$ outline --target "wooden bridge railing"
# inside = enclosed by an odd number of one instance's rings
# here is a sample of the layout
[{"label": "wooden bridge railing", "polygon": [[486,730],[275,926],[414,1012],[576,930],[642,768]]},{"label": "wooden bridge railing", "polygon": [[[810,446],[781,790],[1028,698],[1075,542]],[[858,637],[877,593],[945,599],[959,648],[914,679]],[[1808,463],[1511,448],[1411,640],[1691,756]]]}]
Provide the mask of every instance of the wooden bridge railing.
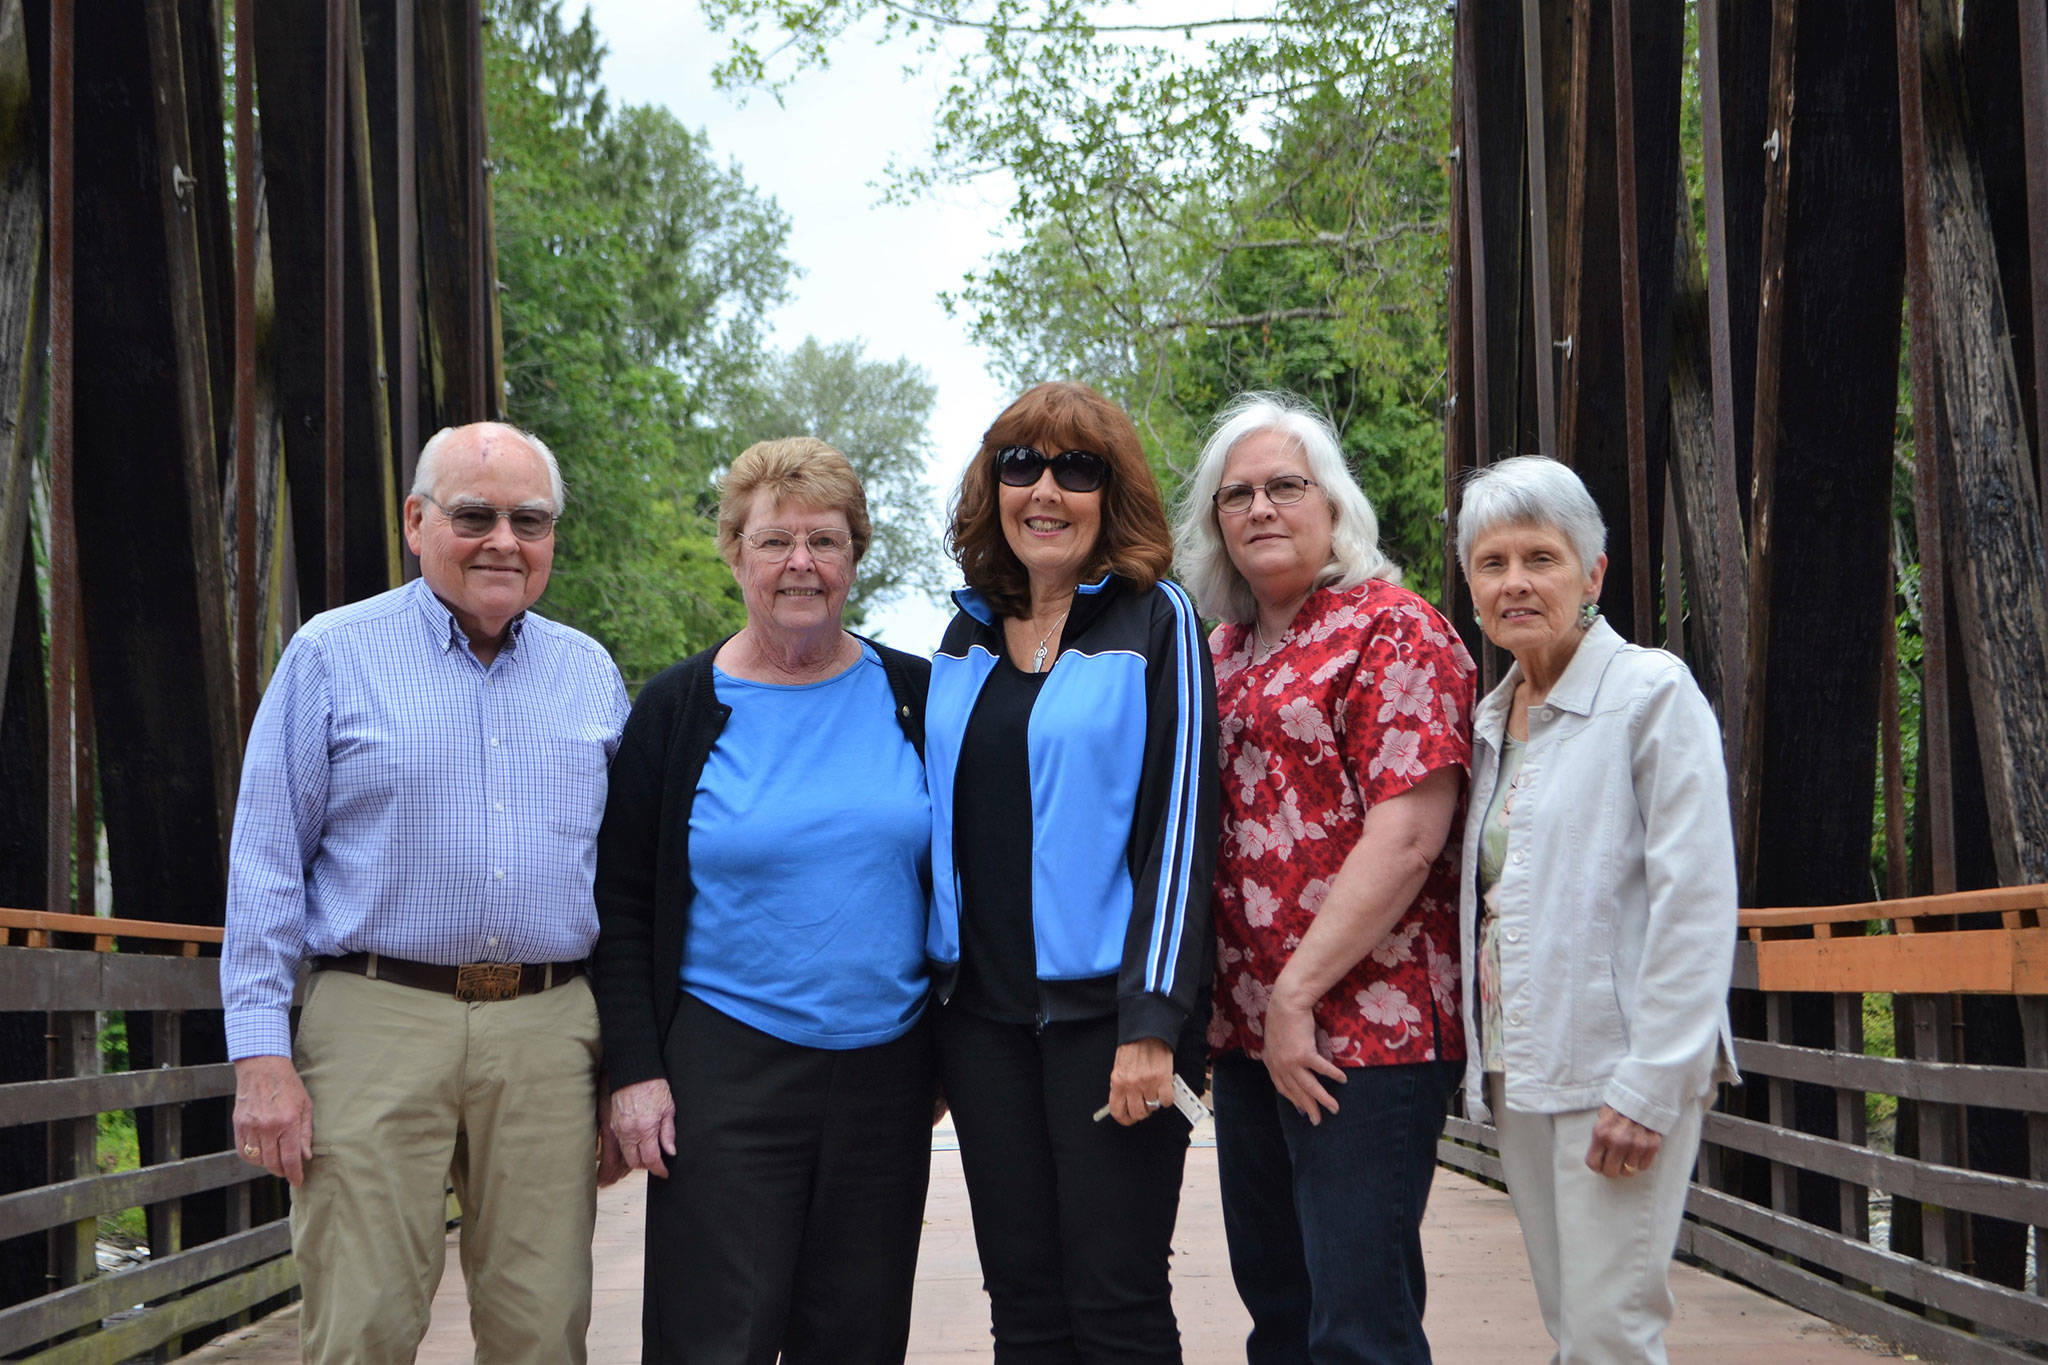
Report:
[{"label": "wooden bridge railing", "polygon": [[[2048,1313],[2039,1261],[2048,1251],[2048,926],[2048,885],[1842,906],[1744,910],[1734,980],[1738,1002],[1761,1003],[1763,1037],[1736,1041],[1746,1091],[1725,1087],[1707,1121],[1679,1252],[1844,1326],[1901,1344],[1926,1359],[1949,1362],[2039,1362],[2048,1352]],[[1972,1065],[1956,1060],[1958,996],[2011,996],[2024,1034],[2025,1066]],[[1453,1117],[1439,1152],[1443,1163],[1497,1182],[1502,1178],[1492,1127]],[[2018,1115],[2027,1150],[2002,1154],[2016,1174],[1969,1168],[1969,1126]],[[2002,1284],[1973,1265],[1972,1236],[2002,1224],[2026,1241],[2025,1272]],[[1827,1001],[1835,1024],[1831,1049],[1789,1043],[1795,1001]],[[1897,1056],[1871,1055],[1864,1036],[1866,996],[1894,1019]],[[1866,1119],[1868,1096],[1890,1096],[1899,1106],[1897,1141],[1872,1140]],[[1811,1132],[1815,1104],[1796,1105],[1795,1088],[1816,1087],[1833,1119],[1831,1134]]]},{"label": "wooden bridge railing", "polygon": [[[56,1365],[114,1362],[145,1352],[195,1328],[232,1317],[297,1286],[287,1223],[281,1218],[251,1222],[251,1188],[273,1179],[243,1162],[233,1151],[187,1152],[183,1135],[185,1106],[232,1096],[236,1082],[231,1064],[180,1065],[183,1015],[220,1010],[218,957],[200,955],[201,947],[221,942],[221,929],[0,909],[0,998],[6,1010],[47,1012],[52,1023],[51,1078],[0,1085],[0,1129],[47,1124],[51,1139],[53,1184],[0,1195],[0,1241],[43,1235],[51,1244],[52,1284],[43,1296],[0,1308],[0,1358]],[[99,1217],[137,1207],[144,1209],[151,1255],[135,1268],[100,1275],[94,1250]],[[99,1115],[126,1110],[153,1114],[139,1169],[102,1173],[95,1158]],[[100,1015],[125,1011],[129,1030],[150,1030],[155,1069],[100,1074]],[[196,1245],[185,1242],[181,1202],[196,1193],[228,1190],[227,1235]],[[117,951],[142,939],[183,944],[181,955]],[[50,946],[52,938],[76,934],[95,950]]]},{"label": "wooden bridge railing", "polygon": [[[1762,1037],[1737,1039],[1745,1090],[1725,1089],[1708,1121],[1680,1251],[1835,1322],[1901,1343],[1927,1359],[1954,1362],[2040,1361],[2048,1330],[2039,1261],[2048,1239],[2048,885],[1851,906],[1743,911],[1735,974],[1737,1000],[1761,1001]],[[0,1128],[49,1125],[55,1183],[0,1196],[0,1241],[40,1234],[50,1237],[57,1282],[39,1299],[0,1308],[0,1356],[39,1362],[114,1362],[287,1292],[297,1284],[285,1220],[250,1221],[251,1191],[269,1179],[227,1152],[184,1152],[179,1119],[183,1106],[233,1095],[232,1066],[178,1064],[182,1014],[220,1009],[217,958],[198,955],[220,930],[0,909],[0,999],[7,1009],[51,1015],[53,1078],[0,1086]],[[1955,1059],[1953,1017],[1960,994],[2010,997],[2026,1039],[2025,1066],[1972,1065]],[[98,1115],[123,1110],[154,1111],[151,1145],[137,1171],[101,1174],[94,1162]],[[101,1214],[143,1207],[153,1252],[145,1265],[108,1275],[95,1274],[94,1233]],[[99,1015],[127,1011],[130,1029],[149,1028],[160,1064],[155,1070],[99,1075]],[[2020,1283],[2001,1283],[1972,1265],[1972,1231],[2018,1225],[2032,1247]],[[2006,1155],[2022,1174],[1969,1168],[1968,1125],[2018,1115],[2027,1150]],[[1446,1164],[1499,1181],[1492,1128],[1453,1117],[1439,1155]],[[178,1210],[187,1195],[231,1190],[228,1235],[187,1247]],[[1828,1001],[1836,1026],[1831,1049],[1789,1043],[1794,1001]],[[1866,996],[1891,1007],[1900,1056],[1872,1055],[1863,1039]],[[1832,1133],[1795,1121],[1795,1087],[1815,1087],[1832,1102]],[[1899,1102],[1899,1142],[1871,1139],[1865,1100],[1875,1094]],[[122,939],[181,942],[184,956],[118,952]],[[98,952],[46,945],[67,933],[88,936]]]}]

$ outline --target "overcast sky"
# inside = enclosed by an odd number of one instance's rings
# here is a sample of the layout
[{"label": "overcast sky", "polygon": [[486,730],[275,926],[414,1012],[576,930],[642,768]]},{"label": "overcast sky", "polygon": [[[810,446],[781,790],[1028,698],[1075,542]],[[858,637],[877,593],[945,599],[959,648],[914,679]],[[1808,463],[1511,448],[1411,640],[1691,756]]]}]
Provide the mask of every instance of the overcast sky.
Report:
[{"label": "overcast sky", "polygon": [[[792,221],[788,255],[801,270],[790,302],[772,315],[773,345],[786,350],[811,335],[823,342],[861,340],[871,360],[906,358],[924,369],[938,390],[931,434],[934,521],[981,433],[1010,397],[987,372],[985,358],[968,343],[965,321],[949,318],[937,299],[996,245],[1003,207],[978,191],[955,191],[905,207],[877,204],[889,159],[916,160],[928,146],[942,69],[906,78],[902,69],[912,50],[850,39],[827,71],[806,73],[781,104],[759,92],[744,102],[714,90],[708,73],[724,52],[724,39],[710,35],[689,0],[589,0],[594,21],[608,49],[604,80],[615,102],[664,105],[690,128],[704,130],[718,159],[739,161],[748,182],[776,199]],[[930,652],[950,613],[907,603],[868,622],[872,632],[901,648]],[[575,20],[580,0],[568,0],[566,18]]]}]

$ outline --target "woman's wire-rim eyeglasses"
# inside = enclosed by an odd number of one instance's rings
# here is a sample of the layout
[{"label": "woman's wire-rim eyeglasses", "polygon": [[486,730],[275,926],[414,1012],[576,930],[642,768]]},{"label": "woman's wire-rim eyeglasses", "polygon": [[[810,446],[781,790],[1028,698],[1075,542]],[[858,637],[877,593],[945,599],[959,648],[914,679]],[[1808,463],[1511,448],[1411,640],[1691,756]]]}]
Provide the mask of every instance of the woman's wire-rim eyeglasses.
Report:
[{"label": "woman's wire-rim eyeglasses", "polygon": [[1316,486],[1315,481],[1304,476],[1288,474],[1273,477],[1261,485],[1237,483],[1222,485],[1212,497],[1219,512],[1226,514],[1241,514],[1250,511],[1258,491],[1263,491],[1269,503],[1276,507],[1292,505],[1302,500],[1310,487]]},{"label": "woman's wire-rim eyeglasses", "polygon": [[740,539],[745,542],[764,560],[771,563],[784,562],[792,556],[798,543],[803,543],[814,560],[834,561],[846,558],[852,547],[850,531],[836,528],[820,528],[801,536],[785,528],[770,527],[739,535]]}]

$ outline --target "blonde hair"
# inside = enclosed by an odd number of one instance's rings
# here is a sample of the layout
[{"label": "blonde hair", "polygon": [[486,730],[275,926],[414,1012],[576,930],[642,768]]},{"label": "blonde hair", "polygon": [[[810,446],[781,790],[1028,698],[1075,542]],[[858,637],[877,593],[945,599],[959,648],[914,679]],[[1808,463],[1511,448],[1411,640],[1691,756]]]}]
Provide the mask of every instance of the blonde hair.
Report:
[{"label": "blonde hair", "polygon": [[717,522],[719,552],[729,565],[737,565],[743,525],[760,492],[769,494],[769,505],[792,503],[819,510],[836,510],[846,514],[856,564],[869,545],[872,528],[863,488],[855,469],[840,451],[816,437],[800,436],[761,441],[747,448],[734,461],[721,483]]}]

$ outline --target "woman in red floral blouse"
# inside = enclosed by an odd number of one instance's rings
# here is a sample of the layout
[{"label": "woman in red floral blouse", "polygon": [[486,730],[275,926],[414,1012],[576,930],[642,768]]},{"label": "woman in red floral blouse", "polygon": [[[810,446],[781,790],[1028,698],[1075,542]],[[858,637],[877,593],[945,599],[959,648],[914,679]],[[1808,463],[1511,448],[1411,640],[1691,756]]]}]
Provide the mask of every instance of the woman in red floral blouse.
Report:
[{"label": "woman in red floral blouse", "polygon": [[1462,803],[1475,666],[1448,622],[1398,578],[1377,546],[1377,522],[1328,424],[1293,395],[1253,393],[1232,402],[1202,455],[1179,526],[1181,572],[1205,614],[1221,619],[1210,640],[1219,698],[1224,801],[1214,901],[1218,959],[1211,1042],[1223,1204],[1234,1278],[1254,1323],[1246,1348],[1250,1362],[1427,1361],[1420,1227],[1448,1102],[1465,1058],[1460,1002],[1456,861],[1445,845]]}]

